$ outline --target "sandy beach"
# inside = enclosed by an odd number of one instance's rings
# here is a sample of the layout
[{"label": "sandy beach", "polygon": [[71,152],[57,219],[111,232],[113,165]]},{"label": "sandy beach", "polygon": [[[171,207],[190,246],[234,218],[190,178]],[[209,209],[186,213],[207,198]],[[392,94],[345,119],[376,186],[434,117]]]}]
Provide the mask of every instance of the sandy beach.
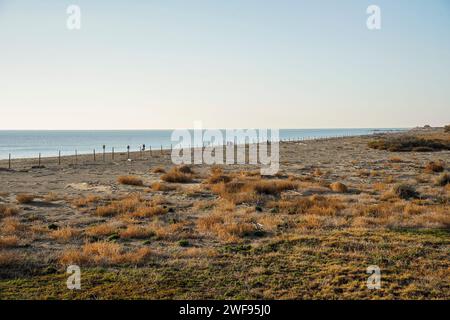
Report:
[{"label": "sandy beach", "polygon": [[[282,142],[280,146],[280,172],[274,177],[262,177],[255,165],[191,166],[175,169],[171,161],[170,150],[132,153],[129,162],[126,153],[111,154],[86,155],[62,157],[60,165],[57,157],[37,159],[13,159],[10,171],[7,160],[0,161],[0,266],[0,295],[1,299],[61,298],[113,299],[117,298],[184,299],[234,298],[255,299],[342,298],[403,298],[412,299],[431,298],[450,299],[449,229],[450,225],[449,185],[436,182],[448,169],[450,151],[424,152],[395,152],[369,148],[368,143],[378,137],[364,136],[305,141]],[[66,267],[72,263],[82,267],[83,289],[74,291],[66,289]],[[450,135],[439,128],[381,135],[379,137],[438,136],[450,142]],[[380,266],[383,282],[380,290],[369,290],[366,286],[369,265]]]}]

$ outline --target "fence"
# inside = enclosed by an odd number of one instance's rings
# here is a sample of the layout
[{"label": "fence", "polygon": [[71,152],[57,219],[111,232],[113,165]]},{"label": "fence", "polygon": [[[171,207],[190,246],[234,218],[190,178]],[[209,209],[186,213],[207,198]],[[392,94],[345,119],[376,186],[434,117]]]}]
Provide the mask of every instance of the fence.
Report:
[{"label": "fence", "polygon": [[[105,163],[109,161],[128,161],[149,160],[153,157],[156,157],[164,155],[170,155],[172,151],[172,145],[168,148],[164,148],[162,144],[159,151],[152,150],[151,145],[148,150],[141,148],[132,151],[130,146],[126,146],[126,151],[122,152],[116,152],[115,146],[111,148],[111,152],[106,152],[106,146],[104,145],[99,149],[103,151],[100,161],[97,156],[98,154],[96,149],[93,149],[91,154],[84,153],[79,155],[78,150],[76,150],[71,154],[62,155],[61,151],[59,150],[54,157],[42,157],[40,152],[37,154],[37,158],[17,158],[16,160],[24,163],[31,164],[31,168],[42,168],[46,164],[54,164],[63,165],[64,163],[74,165],[85,163]],[[304,141],[319,141],[351,137],[349,136],[356,137],[356,135],[342,135],[338,136],[306,137],[291,137],[278,140],[283,143],[292,142],[296,143]],[[9,153],[7,162],[9,170],[13,169],[13,157],[11,153]],[[207,147],[204,143],[203,146],[189,146],[192,153],[195,148],[203,148]],[[225,140],[223,144],[211,145],[209,146],[218,147],[225,147],[226,145]],[[236,140],[233,144],[237,145]]]}]

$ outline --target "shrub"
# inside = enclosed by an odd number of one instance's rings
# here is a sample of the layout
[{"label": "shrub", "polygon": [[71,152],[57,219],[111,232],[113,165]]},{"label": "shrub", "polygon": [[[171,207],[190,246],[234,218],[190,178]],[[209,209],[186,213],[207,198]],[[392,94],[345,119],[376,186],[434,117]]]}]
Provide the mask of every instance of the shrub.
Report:
[{"label": "shrub", "polygon": [[193,174],[193,172],[190,166],[186,165],[182,165],[178,167],[178,171],[186,174]]},{"label": "shrub", "polygon": [[335,182],[331,184],[329,186],[332,191],[340,193],[344,193],[348,192],[348,187],[344,184],[340,182]]},{"label": "shrub", "polygon": [[418,198],[419,195],[413,186],[405,184],[395,184],[392,189],[393,193],[402,199],[417,198]]},{"label": "shrub", "polygon": [[450,144],[436,139],[425,139],[412,136],[405,136],[403,137],[399,137],[387,138],[370,141],[367,145],[371,148],[381,150],[387,150],[393,152],[407,152],[411,151],[420,152],[429,152],[443,150],[450,150]]},{"label": "shrub", "polygon": [[442,173],[436,180],[436,184],[440,186],[445,186],[449,184],[450,184],[450,174],[448,173]]},{"label": "shrub", "polygon": [[0,239],[0,248],[13,247],[17,246],[19,242],[19,238],[17,236],[11,235],[13,236],[1,236]]},{"label": "shrub", "polygon": [[212,173],[211,175],[205,182],[209,184],[216,184],[221,182],[226,183],[230,182],[232,180],[231,177],[228,176],[221,173]]},{"label": "shrub", "polygon": [[98,196],[92,195],[88,195],[88,196],[77,198],[72,200],[71,202],[74,206],[79,207],[84,207],[88,205],[96,202],[100,200],[101,198]]},{"label": "shrub", "polygon": [[173,167],[170,171],[165,174],[161,176],[161,179],[166,182],[173,183],[189,183],[193,181],[192,176],[190,173],[182,172],[180,168],[182,167]]},{"label": "shrub", "polygon": [[250,186],[258,193],[263,194],[273,195],[277,195],[284,191],[297,189],[297,184],[294,182],[290,181],[274,180],[276,181],[260,180],[262,181],[258,181],[250,182]]},{"label": "shrub", "polygon": [[17,208],[8,206],[6,205],[0,204],[0,216],[3,217],[11,216],[16,215],[19,211]]},{"label": "shrub", "polygon": [[446,125],[444,128],[444,132],[450,132],[450,125]]},{"label": "shrub", "polygon": [[118,183],[125,185],[139,186],[143,186],[143,182],[142,179],[139,178],[134,176],[121,176],[117,178]]},{"label": "shrub", "polygon": [[441,161],[437,162],[433,161],[430,161],[425,167],[425,171],[429,173],[433,173],[442,172],[444,171],[444,163]]},{"label": "shrub", "polygon": [[152,172],[155,173],[166,173],[165,169],[161,167],[156,167],[158,168],[154,168]]},{"label": "shrub", "polygon": [[65,227],[52,231],[51,236],[53,239],[66,242],[74,238],[78,237],[81,233],[81,231],[72,227]]},{"label": "shrub", "polygon": [[17,202],[21,204],[26,204],[30,203],[34,201],[35,197],[34,195],[26,194],[20,194],[16,196],[16,198]]},{"label": "shrub", "polygon": [[158,182],[156,182],[151,185],[151,189],[155,191],[160,191],[164,192],[167,191],[171,191],[176,190],[176,187],[174,186],[169,185]]}]

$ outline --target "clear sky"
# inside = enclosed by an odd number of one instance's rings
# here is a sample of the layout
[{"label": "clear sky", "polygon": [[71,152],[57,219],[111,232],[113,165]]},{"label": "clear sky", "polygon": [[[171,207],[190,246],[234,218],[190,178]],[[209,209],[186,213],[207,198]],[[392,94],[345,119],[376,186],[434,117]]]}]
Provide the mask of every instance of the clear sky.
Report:
[{"label": "clear sky", "polygon": [[[341,128],[350,127],[408,127],[427,124],[440,125],[450,123],[450,1],[446,0],[328,0],[223,0],[129,0],[125,1],[61,0],[0,0],[0,129],[151,129],[192,127],[195,120],[202,121],[205,127]],[[381,30],[371,31],[366,28],[366,9],[371,3],[381,7]],[[71,31],[66,28],[67,8],[71,3],[81,7],[81,30]]]}]

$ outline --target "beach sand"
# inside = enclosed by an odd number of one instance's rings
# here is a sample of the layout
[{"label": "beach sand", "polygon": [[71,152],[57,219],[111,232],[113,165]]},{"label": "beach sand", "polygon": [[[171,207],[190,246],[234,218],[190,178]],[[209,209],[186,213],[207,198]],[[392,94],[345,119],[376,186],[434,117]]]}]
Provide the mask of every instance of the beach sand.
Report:
[{"label": "beach sand", "polygon": [[[450,162],[450,151],[428,152],[393,152],[371,149],[367,144],[375,137],[366,136],[280,143],[280,173],[274,177],[260,177],[257,165],[224,165],[219,168],[205,165],[191,165],[192,173],[182,174],[193,180],[188,183],[163,182],[161,177],[172,168],[170,150],[132,153],[130,162],[125,153],[116,154],[114,160],[107,153],[104,162],[101,154],[77,157],[50,158],[36,159],[13,159],[10,171],[7,160],[0,161],[0,283],[0,298],[77,298],[224,299],[375,298],[450,298],[450,222],[449,187],[435,182],[442,173],[425,169],[430,160],[447,166]],[[69,290],[66,286],[66,267],[72,264],[81,265],[82,290]],[[370,264],[379,266],[382,280],[380,289],[367,289],[367,268]],[[404,198],[392,191],[401,184],[413,188],[416,195]],[[447,137],[441,129],[382,135],[441,135]],[[131,176],[142,181],[142,185],[125,185],[118,182],[120,176]]]}]

